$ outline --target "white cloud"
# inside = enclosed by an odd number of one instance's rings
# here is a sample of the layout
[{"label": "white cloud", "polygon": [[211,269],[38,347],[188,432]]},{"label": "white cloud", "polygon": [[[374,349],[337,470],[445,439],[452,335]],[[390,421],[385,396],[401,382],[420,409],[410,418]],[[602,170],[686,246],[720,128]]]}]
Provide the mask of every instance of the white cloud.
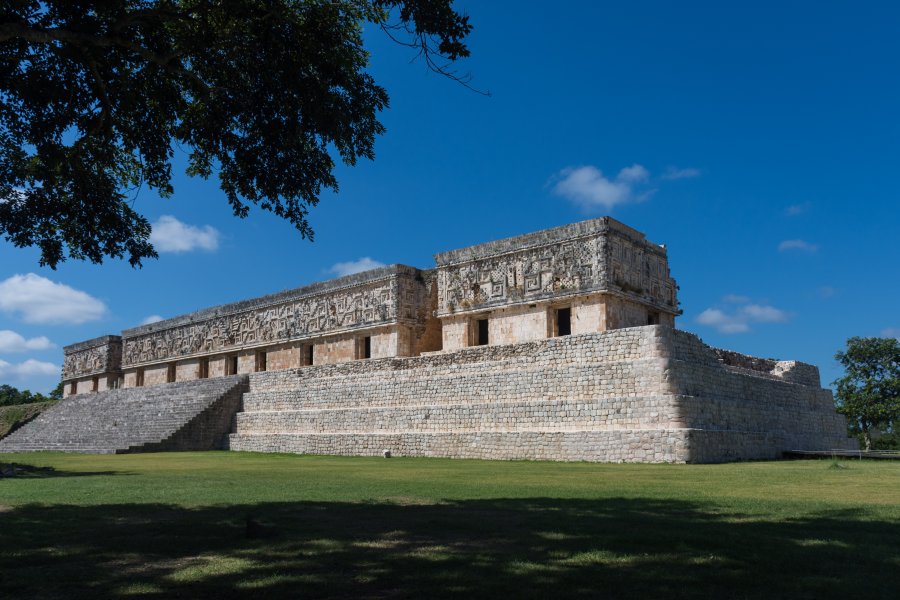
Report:
[{"label": "white cloud", "polygon": [[668,180],[674,180],[700,177],[701,171],[696,168],[680,168],[669,166],[661,176],[661,179]]},{"label": "white cloud", "polygon": [[783,322],[787,321],[787,314],[783,311],[774,307],[766,305],[748,304],[740,309],[740,313],[744,315],[750,320],[756,322],[768,323],[775,322]]},{"label": "white cloud", "polygon": [[636,164],[621,170],[614,179],[609,179],[597,168],[591,165],[564,169],[557,174],[553,192],[558,195],[564,197],[585,209],[593,209],[601,207],[607,210],[612,209],[615,205],[642,201],[650,195],[653,190],[641,192],[635,189],[649,179],[649,173],[643,166]]},{"label": "white cloud", "polygon": [[645,181],[649,178],[649,173],[646,168],[638,164],[637,164],[624,168],[618,173],[617,180],[627,182],[635,183]]},{"label": "white cloud", "polygon": [[720,333],[741,333],[748,332],[750,329],[746,319],[736,314],[728,314],[719,309],[709,308],[700,313],[696,320],[699,324],[715,327]]},{"label": "white cloud", "polygon": [[829,298],[837,294],[838,290],[831,286],[821,286],[818,290],[819,295],[823,298]]},{"label": "white cloud", "polygon": [[818,250],[818,245],[814,244],[798,239],[794,239],[792,240],[784,240],[779,244],[778,249],[781,252],[793,250],[804,251],[802,252],[813,253]]},{"label": "white cloud", "polygon": [[27,339],[16,332],[9,330],[0,330],[0,353],[7,353],[22,352],[30,350],[42,350],[52,348],[54,346],[47,337],[43,336]]},{"label": "white cloud", "polygon": [[736,304],[745,304],[749,303],[751,299],[747,296],[735,294],[726,294],[722,299],[724,302]]},{"label": "white cloud", "polygon": [[163,320],[162,316],[154,314],[147,317],[141,321],[140,325],[146,325],[155,323]]},{"label": "white cloud", "polygon": [[104,303],[86,293],[61,283],[57,283],[33,273],[24,275],[18,274],[0,282],[0,311],[17,314],[27,322],[32,323],[63,324],[78,324],[101,318],[107,311]]},{"label": "white cloud", "polygon": [[34,359],[28,359],[23,362],[15,364],[0,360],[0,379],[21,379],[29,377],[52,375],[60,375],[61,370],[59,366],[48,362],[39,361]]},{"label": "white cloud", "polygon": [[880,332],[881,337],[885,337],[886,338],[891,337],[896,338],[900,341],[900,328],[895,328],[886,328]]},{"label": "white cloud", "polygon": [[807,201],[802,203],[788,206],[784,211],[787,216],[796,216],[802,214],[806,212],[812,207],[812,203]]},{"label": "white cloud", "polygon": [[326,271],[341,276],[349,275],[377,268],[386,266],[385,264],[369,257],[363,257],[356,261],[340,262],[335,264]]},{"label": "white cloud", "polygon": [[218,248],[220,233],[214,228],[208,225],[197,227],[183,223],[173,216],[169,215],[162,215],[152,226],[152,231],[149,239],[157,251],[179,253],[200,249],[212,252]]},{"label": "white cloud", "polygon": [[790,315],[782,310],[769,305],[752,303],[748,297],[733,295],[724,296],[726,302],[741,305],[729,310],[724,310],[717,308],[709,308],[700,313],[696,320],[699,324],[713,327],[721,333],[729,334],[750,332],[752,323],[777,323],[786,322]]}]

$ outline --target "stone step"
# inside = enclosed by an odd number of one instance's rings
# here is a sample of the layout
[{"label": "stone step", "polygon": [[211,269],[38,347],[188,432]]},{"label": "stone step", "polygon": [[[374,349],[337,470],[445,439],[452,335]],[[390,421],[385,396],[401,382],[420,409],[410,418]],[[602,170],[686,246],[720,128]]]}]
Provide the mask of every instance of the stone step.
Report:
[{"label": "stone step", "polygon": [[690,430],[633,429],[609,431],[474,432],[448,433],[348,433],[306,434],[287,433],[277,434],[232,434],[229,438],[229,448],[236,451],[281,452],[304,454],[332,455],[381,456],[387,449],[394,457],[409,456],[513,460],[593,461],[608,462],[683,462],[688,460]]},{"label": "stone step", "polygon": [[349,409],[316,409],[247,411],[237,414],[236,433],[268,433],[387,432],[535,431],[545,430],[550,425],[559,430],[578,429],[590,430],[663,428],[667,426],[680,426],[675,398],[668,396],[603,399],[590,401],[545,399],[479,403],[465,403],[434,405],[427,404],[412,407],[368,406]]},{"label": "stone step", "polygon": [[513,401],[524,397],[552,399],[563,398],[588,400],[620,397],[625,389],[637,395],[652,395],[659,392],[663,370],[658,368],[648,368],[639,360],[626,365],[610,366],[571,365],[550,369],[522,369],[516,372],[484,373],[467,377],[446,375],[436,376],[425,373],[418,377],[398,378],[396,373],[385,379],[374,377],[354,382],[332,379],[325,381],[309,382],[307,386],[294,389],[264,389],[262,382],[251,383],[251,390],[244,398],[244,407],[246,411],[306,408],[349,408],[368,405],[386,405],[405,406],[487,402],[494,401]]},{"label": "stone step", "polygon": [[[0,452],[46,450],[114,452],[137,451],[144,447],[159,447],[178,440],[180,433],[194,427],[193,433],[205,443],[216,436],[210,427],[221,430],[220,436],[227,432],[242,393],[246,390],[246,376],[234,376],[193,382],[181,382],[151,387],[107,391],[69,397],[28,424],[0,441]],[[222,410],[223,402],[230,407],[225,415]],[[211,425],[205,428],[203,420],[210,420]]]}]

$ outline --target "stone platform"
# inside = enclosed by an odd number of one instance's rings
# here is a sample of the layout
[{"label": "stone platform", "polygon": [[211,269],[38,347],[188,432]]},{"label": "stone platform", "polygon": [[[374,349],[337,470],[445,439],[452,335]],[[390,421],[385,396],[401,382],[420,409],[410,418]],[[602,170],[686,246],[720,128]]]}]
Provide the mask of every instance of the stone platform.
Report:
[{"label": "stone platform", "polygon": [[776,458],[787,449],[853,448],[842,417],[835,414],[830,392],[820,388],[817,368],[802,363],[769,361],[711,349],[693,335],[663,326],[647,326],[556,338],[506,346],[491,346],[412,358],[374,360],[251,375],[243,412],[237,415],[235,432],[228,439],[232,450],[358,455],[434,456],[465,458],[652,462],[714,462],[743,459]]},{"label": "stone platform", "polygon": [[818,369],[802,363],[761,359],[713,349],[693,335],[661,324],[506,345],[485,346],[410,358],[383,358],[72,396],[1,442],[0,451],[55,450],[86,452],[122,452],[227,448],[240,451],[377,456],[388,450],[394,456],[618,462],[708,462],[778,458],[786,451],[855,449],[855,442],[847,438],[844,418],[834,412],[831,392],[820,388]]}]

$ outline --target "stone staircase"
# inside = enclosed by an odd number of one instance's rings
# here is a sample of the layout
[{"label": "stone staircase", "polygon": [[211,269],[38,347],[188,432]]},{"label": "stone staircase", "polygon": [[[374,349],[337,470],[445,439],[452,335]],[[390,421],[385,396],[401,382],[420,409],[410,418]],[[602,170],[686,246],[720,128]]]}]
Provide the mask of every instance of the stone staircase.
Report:
[{"label": "stone staircase", "polygon": [[115,390],[70,396],[37,418],[0,441],[0,452],[55,451],[87,453],[120,453],[177,450],[205,450],[223,447],[224,439],[232,427],[234,415],[240,408],[242,394],[247,390],[247,375],[165,384],[156,386]]}]

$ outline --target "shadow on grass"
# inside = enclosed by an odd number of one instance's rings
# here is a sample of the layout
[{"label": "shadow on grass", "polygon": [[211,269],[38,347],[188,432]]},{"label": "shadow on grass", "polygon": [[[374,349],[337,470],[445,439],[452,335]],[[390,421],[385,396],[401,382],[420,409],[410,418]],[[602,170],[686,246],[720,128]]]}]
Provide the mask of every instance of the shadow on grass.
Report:
[{"label": "shadow on grass", "polygon": [[739,598],[893,598],[900,587],[900,523],[872,520],[859,511],[836,511],[776,522],[716,512],[710,507],[688,502],[639,499],[569,500],[535,499],[454,502],[434,505],[314,503],[276,503],[192,509],[162,505],[142,505],[22,507],[0,513],[0,598],[174,598],[336,597],[341,598],[472,597]]},{"label": "shadow on grass", "polygon": [[13,477],[20,478],[49,478],[72,477],[121,475],[128,474],[116,471],[64,471],[48,466],[41,467],[32,465],[17,463],[8,463],[0,462],[0,479]]}]

